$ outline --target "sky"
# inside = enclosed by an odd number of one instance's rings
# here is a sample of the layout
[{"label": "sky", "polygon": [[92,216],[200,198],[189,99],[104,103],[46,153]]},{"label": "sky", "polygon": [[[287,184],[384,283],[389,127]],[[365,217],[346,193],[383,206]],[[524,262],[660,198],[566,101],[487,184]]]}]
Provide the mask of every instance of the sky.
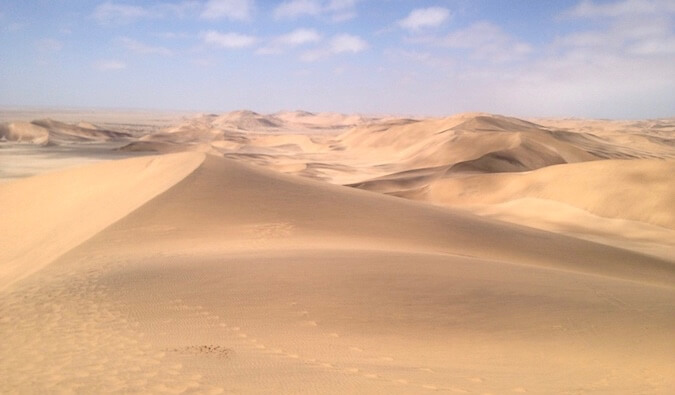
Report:
[{"label": "sky", "polygon": [[440,116],[476,111],[526,117],[575,117],[637,119],[675,116],[675,1],[671,0],[408,0],[169,0],[147,1],[115,0],[0,0],[0,106],[24,106],[178,110],[220,112],[247,109],[263,113],[285,110],[328,111],[348,113]]}]

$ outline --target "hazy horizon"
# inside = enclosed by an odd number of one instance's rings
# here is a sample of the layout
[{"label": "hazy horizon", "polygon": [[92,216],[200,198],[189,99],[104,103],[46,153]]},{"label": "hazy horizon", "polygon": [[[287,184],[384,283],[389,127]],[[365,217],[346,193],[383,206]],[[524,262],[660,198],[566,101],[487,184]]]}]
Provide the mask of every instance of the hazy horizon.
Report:
[{"label": "hazy horizon", "polygon": [[127,109],[214,112],[248,109],[262,113],[298,110],[348,113],[441,116],[464,112],[486,112],[525,117],[563,117],[635,119],[672,117],[675,106],[675,39],[673,2],[662,0],[515,2],[449,0],[427,1],[292,0],[265,2],[259,0],[50,2],[42,1],[11,2],[0,0],[0,47],[7,55],[0,62],[0,107]]}]

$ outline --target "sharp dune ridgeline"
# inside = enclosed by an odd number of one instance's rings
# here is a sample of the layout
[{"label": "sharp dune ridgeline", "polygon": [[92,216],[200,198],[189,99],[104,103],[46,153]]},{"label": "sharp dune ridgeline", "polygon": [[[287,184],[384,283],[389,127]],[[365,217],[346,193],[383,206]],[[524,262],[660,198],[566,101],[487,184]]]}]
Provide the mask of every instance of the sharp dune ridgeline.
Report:
[{"label": "sharp dune ridgeline", "polygon": [[51,120],[29,120],[4,113],[0,133],[0,346],[0,393],[375,393],[398,394],[455,393],[670,393],[675,387],[675,120],[605,121],[570,119],[523,119],[479,113],[437,118],[412,118],[287,111],[268,115],[238,110],[232,113],[150,116],[86,113],[80,118],[49,113]]}]

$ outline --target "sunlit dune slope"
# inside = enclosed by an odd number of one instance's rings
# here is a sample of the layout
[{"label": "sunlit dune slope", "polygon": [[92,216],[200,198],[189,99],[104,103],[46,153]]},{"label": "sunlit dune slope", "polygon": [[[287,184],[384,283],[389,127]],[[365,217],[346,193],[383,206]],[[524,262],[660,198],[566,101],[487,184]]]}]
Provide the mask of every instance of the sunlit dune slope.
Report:
[{"label": "sunlit dune slope", "polygon": [[3,274],[22,278],[8,286],[0,301],[1,369],[5,374],[0,390],[76,391],[83,388],[96,392],[114,389],[125,392],[366,393],[487,392],[500,393],[572,391],[576,388],[614,392],[663,391],[672,386],[672,354],[667,346],[674,326],[672,296],[675,273],[671,262],[551,233],[483,219],[467,213],[291,176],[209,155],[188,153],[111,162],[2,184],[0,202],[17,207],[24,214],[3,218],[3,247],[36,254],[22,257],[20,272],[2,260]]},{"label": "sunlit dune slope", "polygon": [[[616,249],[549,233],[487,220],[465,213],[280,174],[267,170],[208,155],[204,163],[175,185],[110,228],[109,233],[119,228],[119,239],[127,240],[128,248],[155,248],[154,243],[161,243],[166,249],[231,248],[271,247],[278,248],[350,248],[420,250],[431,253],[461,254],[504,261],[553,267],[661,283],[671,281],[670,265],[658,260]],[[137,231],[143,234],[143,243],[133,243]],[[135,230],[129,233],[125,227]]]},{"label": "sunlit dune slope", "polygon": [[452,205],[490,204],[499,203],[522,198],[536,198],[562,202],[603,217],[630,219],[675,229],[675,180],[672,176],[675,172],[675,161],[669,160],[606,160],[602,161],[548,167],[527,173],[478,175],[462,177],[447,177],[430,184],[425,196],[430,201]]},{"label": "sunlit dune slope", "polygon": [[0,225],[0,290],[13,282],[40,269],[56,258],[125,216],[168,188],[191,172],[204,159],[202,154],[178,154],[173,156],[146,157],[96,164],[0,184],[0,205],[3,209]]}]

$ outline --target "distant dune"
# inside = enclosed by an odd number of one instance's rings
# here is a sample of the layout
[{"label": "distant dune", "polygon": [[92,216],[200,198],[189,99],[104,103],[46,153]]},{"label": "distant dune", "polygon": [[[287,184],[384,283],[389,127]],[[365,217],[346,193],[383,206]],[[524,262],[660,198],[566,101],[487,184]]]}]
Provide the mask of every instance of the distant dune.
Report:
[{"label": "distant dune", "polygon": [[51,144],[60,144],[90,142],[97,142],[115,140],[119,140],[131,137],[130,133],[112,131],[98,128],[94,125],[89,123],[69,124],[48,119],[36,120],[30,123],[26,122],[14,122],[6,124],[0,124],[0,140],[31,143],[40,145]]},{"label": "distant dune", "polygon": [[41,145],[46,145],[49,141],[49,131],[41,126],[26,122],[22,122],[14,122],[7,124],[0,124],[0,140],[19,142],[23,142]]},{"label": "distant dune", "polygon": [[[675,330],[675,146],[668,121],[626,124],[630,133],[610,122],[524,120],[486,114],[462,114],[437,120],[283,112],[270,115],[239,111],[227,114],[202,114],[159,128],[139,123],[131,133],[84,122],[13,121],[1,127],[0,159],[30,164],[36,154],[99,155],[102,162],[72,167],[0,183],[0,337],[0,393],[356,393],[416,394],[433,393],[669,393],[674,388],[672,334]],[[140,156],[109,161],[102,153]]]}]

